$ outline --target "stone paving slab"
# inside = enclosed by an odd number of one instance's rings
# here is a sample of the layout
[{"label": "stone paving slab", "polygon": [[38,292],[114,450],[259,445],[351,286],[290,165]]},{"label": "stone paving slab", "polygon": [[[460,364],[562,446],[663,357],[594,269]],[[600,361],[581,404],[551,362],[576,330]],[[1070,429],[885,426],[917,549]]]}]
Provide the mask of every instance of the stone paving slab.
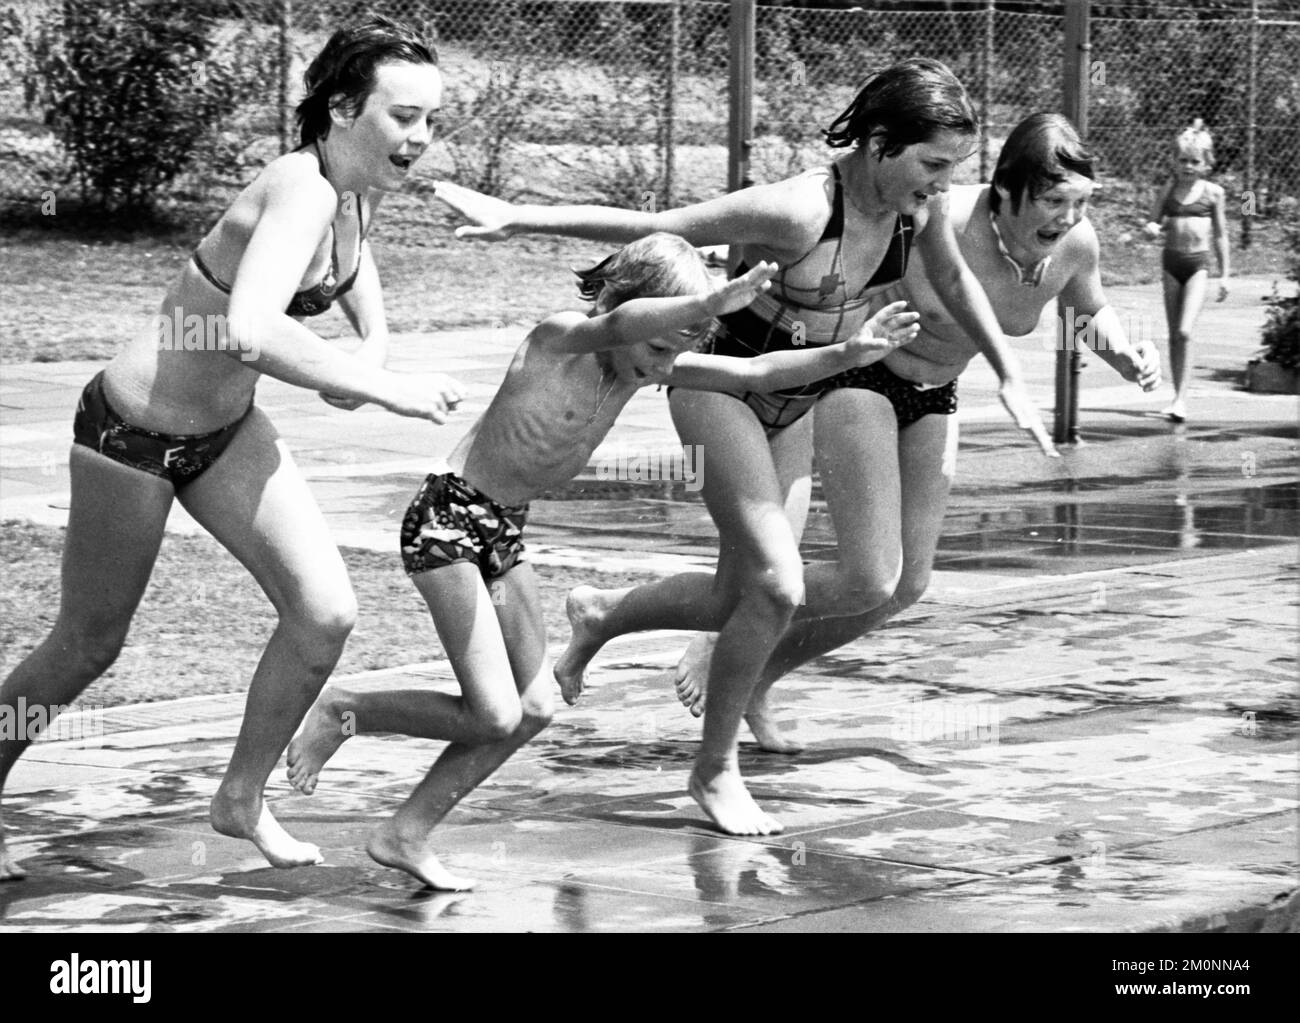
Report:
[{"label": "stone paving slab", "polygon": [[[187,700],[183,708],[143,706],[139,731],[121,730],[134,708],[115,708],[111,731],[99,741],[44,742],[16,767],[10,811],[15,848],[33,879],[0,887],[0,930],[376,931],[569,930],[1120,930],[1287,926],[1278,922],[1297,883],[1294,717],[1272,730],[1265,712],[1244,723],[1239,709],[1260,698],[1252,651],[1224,646],[1194,684],[1153,694],[1148,680],[1171,649],[1199,649],[1200,640],[1181,636],[1162,652],[1158,627],[1214,618],[1225,596],[1246,585],[1262,606],[1294,603],[1293,573],[1259,571],[1267,551],[1161,565],[1162,586],[1147,585],[1140,570],[1118,575],[1133,615],[1158,624],[1156,636],[1128,627],[1102,636],[1113,661],[1142,684],[1108,690],[1087,664],[1052,672],[1043,611],[1064,595],[1004,594],[1006,609],[940,605],[809,666],[777,690],[808,751],[788,759],[742,747],[743,766],[756,797],[788,826],[784,835],[740,839],[715,832],[683,790],[699,724],[673,702],[664,679],[681,639],[665,632],[618,640],[595,665],[590,692],[457,809],[441,830],[440,851],[451,870],[481,878],[482,890],[468,896],[431,895],[364,857],[365,835],[406,797],[440,745],[393,736],[355,739],[342,748],[311,798],[274,784],[270,803],[292,833],[323,846],[326,864],[290,871],[268,869],[247,844],[213,834],[204,817],[242,708],[232,696]],[[363,688],[454,685],[443,663],[372,673],[355,680]],[[1035,650],[1034,658],[988,659],[998,650]],[[1065,647],[1088,639],[1066,628],[1058,638]]]}]

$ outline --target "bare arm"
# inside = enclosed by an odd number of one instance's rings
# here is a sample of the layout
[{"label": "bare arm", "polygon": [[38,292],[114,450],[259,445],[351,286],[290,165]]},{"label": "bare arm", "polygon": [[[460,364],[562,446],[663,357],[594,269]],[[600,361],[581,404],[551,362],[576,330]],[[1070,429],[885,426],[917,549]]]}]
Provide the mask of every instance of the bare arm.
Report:
[{"label": "bare arm", "polygon": [[738,358],[686,352],[678,357],[666,383],[692,389],[726,391],[742,389],[764,392],[799,386],[878,361],[895,348],[914,339],[919,331],[919,314],[906,311],[906,302],[894,302],[885,307],[867,322],[856,337],[837,344],[768,353],[751,358]]},{"label": "bare arm", "polygon": [[[362,343],[353,353],[353,357],[380,368],[386,365],[389,337],[383,305],[382,292],[376,265],[368,242],[363,242],[357,276],[351,290],[339,298],[339,304]],[[332,406],[346,410],[353,410],[366,403],[361,399],[344,397],[322,392],[321,398]]]},{"label": "bare arm", "polygon": [[1000,400],[1018,426],[1030,433],[1047,456],[1057,455],[1039,415],[1024,390],[1018,361],[1004,339],[991,305],[980,284],[960,253],[948,211],[948,200],[945,194],[941,201],[932,204],[928,222],[918,234],[916,244],[920,247],[928,280],[954,319],[982,351],[1001,381]]},{"label": "bare arm", "polygon": [[1218,301],[1223,301],[1227,296],[1227,282],[1230,275],[1229,255],[1230,251],[1230,242],[1226,220],[1226,193],[1221,187],[1216,189],[1217,194],[1212,215],[1215,248],[1219,260],[1220,274]]},{"label": "bare arm", "polygon": [[1165,190],[1157,190],[1157,196],[1152,207],[1149,219],[1144,228],[1145,233],[1151,238],[1158,238],[1164,228],[1164,220],[1163,207],[1169,190]]},{"label": "bare arm", "polygon": [[228,311],[230,354],[258,371],[294,385],[349,398],[375,402],[398,413],[443,422],[447,403],[444,396],[421,379],[404,379],[339,350],[284,312],[333,218],[337,198],[324,179],[306,179],[280,170],[276,179],[269,182],[257,223],[243,253],[232,288]]},{"label": "bare arm", "polygon": [[626,346],[698,327],[713,317],[726,314],[748,305],[759,292],[766,289],[777,267],[770,263],[761,263],[740,278],[722,283],[711,292],[691,296],[630,299],[607,313],[584,317],[576,313],[563,313],[550,317],[538,329],[534,337],[557,353],[582,354]]},{"label": "bare arm", "polygon": [[1161,381],[1160,358],[1157,348],[1148,342],[1135,345],[1130,344],[1118,315],[1107,303],[1100,276],[1100,247],[1095,231],[1090,221],[1085,220],[1075,228],[1069,241],[1072,250],[1063,257],[1080,260],[1080,267],[1061,292],[1061,300],[1067,308],[1074,310],[1076,323],[1067,327],[1078,341],[1086,344],[1127,380],[1137,383],[1146,391],[1154,390]]},{"label": "bare arm", "polygon": [[692,206],[657,212],[630,210],[595,205],[572,206],[515,205],[445,181],[436,182],[436,196],[471,223],[457,228],[456,237],[485,240],[504,240],[521,233],[547,233],[622,244],[659,231],[680,235],[693,245],[750,244],[758,246],[780,261],[782,256],[794,259],[812,246],[830,213],[830,205],[810,179],[796,179],[742,190]]},{"label": "bare arm", "polygon": [[337,301],[362,343],[354,354],[377,366],[384,366],[387,356],[389,336],[380,280],[369,242],[362,242],[358,273],[352,288]]}]

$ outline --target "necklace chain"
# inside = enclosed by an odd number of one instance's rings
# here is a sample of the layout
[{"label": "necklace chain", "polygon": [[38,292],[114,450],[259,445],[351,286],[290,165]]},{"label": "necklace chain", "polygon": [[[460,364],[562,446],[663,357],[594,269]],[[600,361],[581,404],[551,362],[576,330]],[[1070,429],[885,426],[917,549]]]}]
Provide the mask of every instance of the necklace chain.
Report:
[{"label": "necklace chain", "polygon": [[617,374],[611,378],[609,388],[603,397],[600,396],[600,386],[604,382],[607,371],[602,368],[600,377],[596,380],[595,392],[594,396],[596,400],[595,408],[587,420],[587,425],[593,425],[603,406],[612,394],[617,384]]}]

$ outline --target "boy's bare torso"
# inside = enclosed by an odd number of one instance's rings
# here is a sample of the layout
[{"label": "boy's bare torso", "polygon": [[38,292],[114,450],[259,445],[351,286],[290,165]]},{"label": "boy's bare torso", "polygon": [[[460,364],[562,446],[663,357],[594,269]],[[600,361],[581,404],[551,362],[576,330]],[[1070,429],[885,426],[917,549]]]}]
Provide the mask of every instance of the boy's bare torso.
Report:
[{"label": "boy's bare torso", "polygon": [[604,373],[596,355],[555,353],[536,341],[536,328],[516,352],[505,378],[487,410],[457,446],[449,460],[451,470],[501,504],[522,505],[549,488],[561,485],[578,475],[638,386]]}]

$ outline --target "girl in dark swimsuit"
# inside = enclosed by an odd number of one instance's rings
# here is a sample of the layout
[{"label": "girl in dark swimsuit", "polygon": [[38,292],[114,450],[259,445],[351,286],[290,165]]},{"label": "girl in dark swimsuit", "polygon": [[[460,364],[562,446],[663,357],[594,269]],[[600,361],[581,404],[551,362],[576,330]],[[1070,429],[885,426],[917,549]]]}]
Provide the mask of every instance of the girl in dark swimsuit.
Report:
[{"label": "girl in dark swimsuit", "polygon": [[[88,384],[78,408],[70,457],[71,503],[63,559],[63,589],[59,615],[48,637],[4,680],[0,704],[57,707],[71,704],[117,657],[154,565],[172,502],[177,501],[251,572],[278,611],[278,622],[249,686],[246,713],[229,767],[211,804],[211,825],[222,834],[251,839],[274,866],[288,867],[320,861],[318,848],[288,836],[263,804],[264,783],[338,658],[355,616],[355,600],[340,556],[293,458],[252,396],[261,373],[321,392],[342,408],[372,401],[399,414],[441,422],[459,397],[449,377],[399,375],[382,370],[387,340],[377,274],[364,234],[363,216],[379,191],[400,189],[411,165],[427,146],[442,88],[433,53],[412,31],[387,19],[375,18],[335,34],[306,72],[307,95],[298,108],[303,147],[272,162],[239,196],[199,245],[193,262],[173,285],[153,321]],[[320,313],[337,298],[364,339],[357,355],[345,355],[294,318]],[[32,738],[0,739],[0,786]],[[204,325],[202,350],[171,343],[180,323]],[[0,833],[0,880],[22,877]],[[349,267],[348,279],[338,284],[339,266]]]},{"label": "girl in dark swimsuit", "polygon": [[1183,423],[1187,416],[1187,399],[1191,375],[1191,332],[1209,290],[1209,250],[1212,241],[1221,267],[1216,301],[1226,299],[1229,270],[1229,245],[1226,221],[1224,188],[1206,179],[1213,163],[1210,135],[1198,123],[1180,134],[1175,144],[1175,179],[1154,210],[1146,233],[1158,238],[1163,231],[1165,243],[1162,252],[1163,285],[1168,331],[1171,373],[1175,389],[1174,402],[1162,412],[1172,422]]},{"label": "girl in dark swimsuit", "polygon": [[[707,465],[702,492],[721,537],[718,573],[681,575],[629,591],[576,590],[569,600],[575,639],[555,670],[565,692],[578,692],[587,661],[611,636],[643,629],[721,629],[711,667],[702,741],[689,791],[719,828],[734,834],[769,834],[782,828],[756,805],[740,779],[736,740],[750,700],[757,679],[787,625],[795,618],[855,614],[890,597],[901,568],[904,517],[894,404],[877,393],[891,384],[850,374],[789,395],[733,395],[675,390],[669,401],[682,443],[702,446]],[[598,207],[517,207],[439,182],[437,195],[478,225],[459,228],[457,235],[495,240],[528,230],[621,242],[660,230],[680,234],[696,245],[733,244],[747,266],[766,259],[784,269],[759,317],[721,323],[712,350],[734,354],[766,350],[773,344],[826,343],[858,331],[871,313],[872,299],[902,273],[912,236],[938,288],[1003,380],[1003,400],[1018,424],[1050,449],[1043,425],[1023,392],[1016,362],[1003,341],[991,308],[960,254],[942,199],[957,163],[974,151],[978,122],[964,89],[948,69],[934,60],[912,59],[897,64],[871,79],[827,134],[830,144],[850,149],[832,166],[681,209],[649,214]],[[839,539],[839,563],[804,567],[784,507],[790,487],[776,471],[773,454],[809,427],[803,411],[816,404],[815,438],[823,484]],[[943,456],[944,430],[927,431],[923,456],[938,465]],[[837,195],[843,223],[834,229]]]}]

